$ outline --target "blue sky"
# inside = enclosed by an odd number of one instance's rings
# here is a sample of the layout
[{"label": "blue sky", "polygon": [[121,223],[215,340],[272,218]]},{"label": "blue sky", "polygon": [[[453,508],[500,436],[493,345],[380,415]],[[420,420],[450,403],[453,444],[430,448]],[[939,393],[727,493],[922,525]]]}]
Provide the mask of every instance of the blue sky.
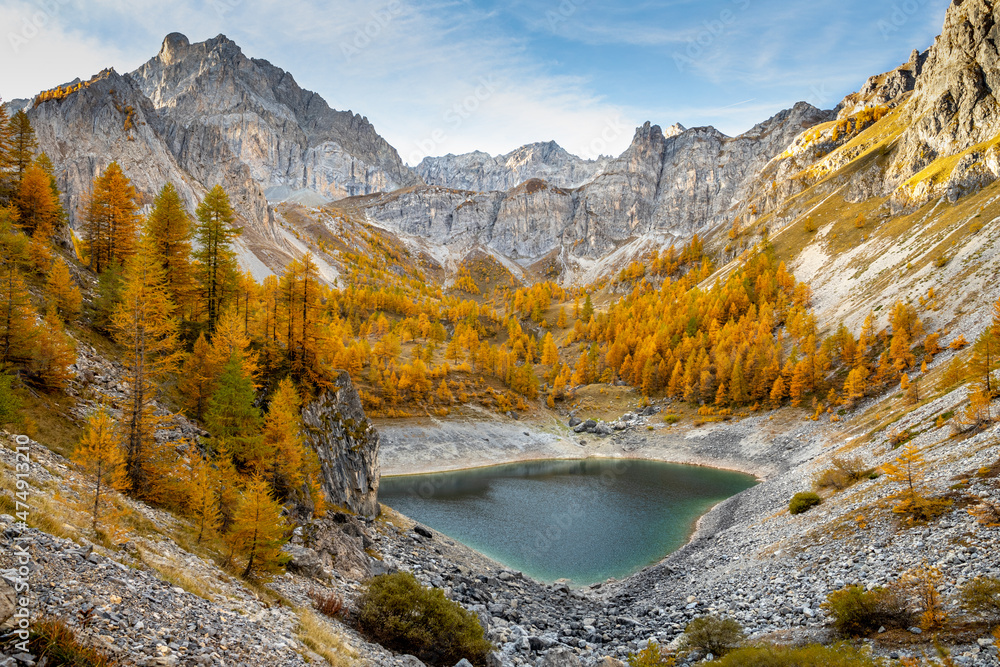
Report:
[{"label": "blue sky", "polygon": [[129,72],[156,53],[166,33],[178,31],[197,42],[224,32],[250,56],[265,59],[291,72],[303,87],[320,92],[333,107],[365,114],[411,165],[428,155],[484,150],[497,155],[534,141],[554,140],[579,155],[618,154],[628,146],[636,126],[648,120],[658,124],[713,125],[734,136],[801,100],[830,109],[869,77],[905,62],[914,48],[925,50],[940,31],[949,0],[811,0],[639,0],[613,3],[590,0],[378,0],[374,2],[289,0],[1,0],[0,15],[0,97],[25,97],[78,76],[85,78],[107,66]]}]

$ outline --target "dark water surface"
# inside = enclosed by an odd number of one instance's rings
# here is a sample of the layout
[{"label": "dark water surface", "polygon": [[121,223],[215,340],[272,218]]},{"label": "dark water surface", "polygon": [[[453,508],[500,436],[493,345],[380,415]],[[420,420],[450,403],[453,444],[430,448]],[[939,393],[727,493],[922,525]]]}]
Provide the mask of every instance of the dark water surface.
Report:
[{"label": "dark water surface", "polygon": [[756,484],[751,476],[714,469],[646,461],[588,460],[584,461],[540,461],[457,472],[381,479],[379,501],[485,554],[511,568],[543,581],[568,579],[578,586],[626,576],[680,548],[688,539],[698,518],[719,502]]}]

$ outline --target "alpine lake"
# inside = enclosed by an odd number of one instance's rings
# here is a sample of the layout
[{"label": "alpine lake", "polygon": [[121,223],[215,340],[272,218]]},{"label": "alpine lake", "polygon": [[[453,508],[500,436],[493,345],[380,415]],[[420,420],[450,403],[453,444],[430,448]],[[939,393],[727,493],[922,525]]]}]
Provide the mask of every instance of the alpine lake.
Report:
[{"label": "alpine lake", "polygon": [[576,461],[539,461],[444,473],[382,478],[378,501],[476,550],[510,568],[546,583],[564,579],[576,587],[624,577],[662,559],[688,541],[699,518],[720,502],[756,485],[756,479],[744,474],[710,468],[628,459],[592,459]]}]

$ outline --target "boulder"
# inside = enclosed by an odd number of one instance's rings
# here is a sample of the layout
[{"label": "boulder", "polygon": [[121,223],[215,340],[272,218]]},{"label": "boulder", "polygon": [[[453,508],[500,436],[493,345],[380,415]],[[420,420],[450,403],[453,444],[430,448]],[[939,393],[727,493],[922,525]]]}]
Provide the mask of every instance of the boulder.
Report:
[{"label": "boulder", "polygon": [[16,590],[5,580],[0,578],[0,628],[14,615],[16,609]]},{"label": "boulder", "polygon": [[325,573],[321,556],[315,551],[309,548],[293,544],[287,544],[282,550],[292,558],[287,565],[288,570],[310,578],[324,580],[327,578]]},{"label": "boulder", "polygon": [[603,436],[611,435],[614,431],[612,425],[605,422],[600,422],[602,423],[597,424],[593,431],[595,434]]},{"label": "boulder", "polygon": [[577,655],[571,649],[565,648],[558,648],[548,651],[536,661],[536,667],[580,667],[581,663]]}]

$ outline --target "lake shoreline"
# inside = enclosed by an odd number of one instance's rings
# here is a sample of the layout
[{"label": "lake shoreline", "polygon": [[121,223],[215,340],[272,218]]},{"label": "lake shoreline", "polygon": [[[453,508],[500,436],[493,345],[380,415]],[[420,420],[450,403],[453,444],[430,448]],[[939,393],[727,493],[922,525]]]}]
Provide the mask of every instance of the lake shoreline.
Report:
[{"label": "lake shoreline", "polygon": [[[749,455],[742,446],[748,435],[758,435],[770,421],[765,417],[755,417],[739,422],[721,422],[694,429],[655,425],[653,431],[645,430],[645,422],[635,428],[608,436],[574,434],[564,424],[493,420],[455,422],[439,421],[408,423],[384,423],[377,425],[383,436],[382,470],[385,478],[403,478],[431,474],[471,471],[521,463],[552,461],[622,460],[658,462],[739,473],[755,478],[758,487],[791,467],[785,456],[774,456],[768,446]],[[715,516],[728,503],[737,502],[745,491],[715,504],[696,519],[681,546],[625,577],[603,581],[603,586],[621,586],[651,570],[663,566],[671,557],[712,537],[727,522]],[[526,440],[532,445],[527,447],[493,446],[506,433],[514,440]],[[491,446],[484,449],[480,441],[487,441]],[[574,443],[570,437],[581,438]]]}]

